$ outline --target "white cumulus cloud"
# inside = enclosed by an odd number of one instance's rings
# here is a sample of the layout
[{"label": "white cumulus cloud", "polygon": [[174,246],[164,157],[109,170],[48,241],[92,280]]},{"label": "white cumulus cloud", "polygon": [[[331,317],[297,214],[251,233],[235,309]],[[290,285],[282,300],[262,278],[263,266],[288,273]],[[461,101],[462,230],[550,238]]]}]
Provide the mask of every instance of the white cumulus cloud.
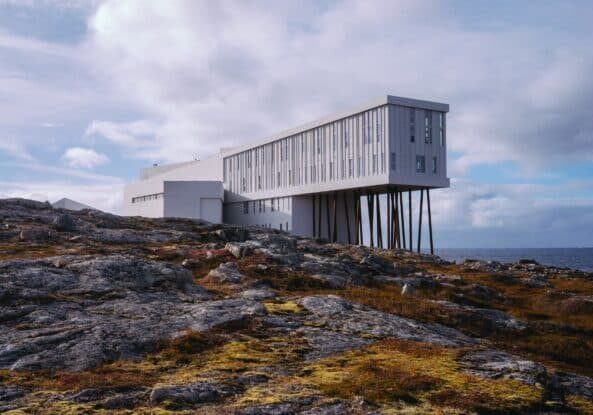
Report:
[{"label": "white cumulus cloud", "polygon": [[[248,142],[389,93],[448,102],[452,105],[448,124],[449,148],[457,154],[450,170],[457,175],[476,165],[515,161],[524,170],[534,171],[569,162],[593,160],[593,117],[589,116],[593,103],[593,36],[578,36],[582,28],[566,35],[534,25],[468,25],[441,2],[343,0],[335,2],[267,2],[170,0],[163,2],[109,0],[100,5],[90,20],[90,34],[87,41],[94,67],[130,100],[138,105],[154,123],[152,134],[142,140],[149,145],[129,155],[147,160],[179,161],[198,151],[203,155],[216,152],[220,146],[231,146]],[[128,128],[133,119],[125,122],[103,119],[112,124],[107,138],[127,146],[138,136]],[[566,21],[591,12],[575,3],[573,9],[556,10]],[[114,126],[121,134],[113,135]]]},{"label": "white cumulus cloud", "polygon": [[77,147],[71,147],[66,150],[63,155],[62,158],[68,166],[76,168],[86,168],[91,169],[100,165],[106,164],[110,161],[107,155],[99,153],[92,149]]}]

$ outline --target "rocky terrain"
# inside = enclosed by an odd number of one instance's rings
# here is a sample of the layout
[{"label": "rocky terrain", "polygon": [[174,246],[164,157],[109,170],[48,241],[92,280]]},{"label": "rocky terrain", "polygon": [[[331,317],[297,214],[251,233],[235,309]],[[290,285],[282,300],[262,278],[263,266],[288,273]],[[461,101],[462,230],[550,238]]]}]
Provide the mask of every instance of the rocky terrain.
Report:
[{"label": "rocky terrain", "polygon": [[322,240],[297,238],[272,230],[213,225],[190,220],[127,218],[90,210],[75,212],[51,208],[49,204],[19,199],[0,200],[0,413],[70,413],[329,414],[465,413],[593,413],[593,274],[542,266],[528,259],[515,264],[473,261],[455,265],[432,256],[328,243]]}]

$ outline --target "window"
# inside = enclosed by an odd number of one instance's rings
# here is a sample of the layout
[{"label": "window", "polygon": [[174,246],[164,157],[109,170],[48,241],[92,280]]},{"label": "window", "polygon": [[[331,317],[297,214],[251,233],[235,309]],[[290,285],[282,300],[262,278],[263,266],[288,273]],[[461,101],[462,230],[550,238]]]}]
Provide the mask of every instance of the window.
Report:
[{"label": "window", "polygon": [[280,187],[281,185],[281,173],[279,172],[277,172],[277,187]]},{"label": "window", "polygon": [[289,230],[288,223],[289,222],[286,222],[286,225],[285,228],[287,232]]},{"label": "window", "polygon": [[259,200],[258,203],[258,210],[261,214],[262,210],[262,200]]},{"label": "window", "polygon": [[242,191],[246,191],[246,180],[243,176],[242,181]]},{"label": "window", "polygon": [[437,173],[437,157],[432,157],[432,163],[433,161],[432,168],[432,173],[436,175]]},{"label": "window", "polygon": [[410,134],[410,142],[415,142],[415,110],[414,108],[410,108],[409,113]]},{"label": "window", "polygon": [[353,175],[353,160],[351,159],[348,160],[349,172],[349,177],[352,177]]},{"label": "window", "polygon": [[431,111],[427,110],[425,110],[425,123],[424,121],[425,127],[425,143],[428,144],[432,144],[432,116]]},{"label": "window", "polygon": [[283,225],[284,224],[280,223],[280,228],[281,232],[283,229]]},{"label": "window", "polygon": [[375,153],[372,157],[372,172],[373,174],[376,173],[377,169],[377,156]]},{"label": "window", "polygon": [[445,136],[444,137],[445,131],[445,116],[443,112],[439,113],[439,135],[440,147],[444,146]]},{"label": "window", "polygon": [[334,126],[333,128],[332,143],[333,152],[336,152],[336,127]]},{"label": "window", "polygon": [[423,155],[417,155],[416,158],[416,172],[419,173],[425,173],[425,156]]},{"label": "window", "polygon": [[396,154],[395,152],[391,152],[390,155],[390,169],[393,170],[391,171],[396,170]]},{"label": "window", "polygon": [[249,210],[249,206],[248,202],[243,202],[242,204],[242,208],[243,214],[248,214]]},{"label": "window", "polygon": [[381,121],[378,121],[377,124],[376,129],[377,127],[377,141],[379,142],[381,138],[382,132],[382,130]]}]

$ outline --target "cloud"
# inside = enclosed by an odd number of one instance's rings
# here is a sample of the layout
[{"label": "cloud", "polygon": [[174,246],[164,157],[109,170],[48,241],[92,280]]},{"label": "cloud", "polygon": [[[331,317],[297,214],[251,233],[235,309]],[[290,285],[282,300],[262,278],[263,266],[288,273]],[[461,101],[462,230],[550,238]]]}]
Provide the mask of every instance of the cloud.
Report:
[{"label": "cloud", "polygon": [[21,144],[16,142],[13,138],[10,139],[0,140],[0,151],[12,157],[28,161],[33,161],[34,159],[27,149]]},{"label": "cloud", "polygon": [[593,238],[589,230],[593,228],[593,202],[590,198],[574,196],[584,189],[593,189],[592,182],[585,183],[580,180],[566,182],[556,185],[508,184],[486,184],[473,182],[469,180],[453,180],[451,188],[431,191],[431,199],[435,233],[439,238],[439,245],[449,247],[469,247],[473,246],[492,247],[532,246],[537,247],[574,246],[593,246]]},{"label": "cloud", "polygon": [[[593,105],[593,44],[583,35],[578,43],[549,31],[542,42],[542,27],[507,25],[468,27],[438,2],[378,1],[349,0],[327,3],[306,2],[295,5],[273,2],[207,2],[176,0],[152,3],[133,1],[105,1],[90,20],[89,48],[94,51],[94,65],[156,122],[149,149],[136,157],[177,161],[198,150],[207,155],[221,147],[247,142],[387,93],[445,101],[451,104],[448,147],[461,155],[450,164],[454,174],[463,174],[473,165],[513,161],[526,171],[536,171],[567,162],[593,160],[593,120],[589,113]],[[132,142],[137,135],[130,131],[125,144]]]},{"label": "cloud", "polygon": [[71,147],[66,150],[62,156],[62,158],[68,166],[75,168],[85,168],[90,169],[110,162],[109,158],[105,154],[99,153],[92,149],[88,149],[79,147]]}]

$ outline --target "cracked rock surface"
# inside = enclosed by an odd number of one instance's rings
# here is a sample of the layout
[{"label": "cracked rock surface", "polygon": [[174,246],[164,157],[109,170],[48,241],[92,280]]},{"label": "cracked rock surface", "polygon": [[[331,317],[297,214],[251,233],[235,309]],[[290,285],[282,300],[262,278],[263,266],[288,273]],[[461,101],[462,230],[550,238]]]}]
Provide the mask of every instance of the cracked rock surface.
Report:
[{"label": "cracked rock surface", "polygon": [[92,210],[68,211],[25,199],[0,199],[0,412],[53,414],[70,413],[298,414],[309,415],[422,413],[593,413],[593,274],[542,265],[528,259],[512,264],[473,260],[454,265],[434,256],[340,244],[292,236],[275,230],[218,225],[187,219],[124,217]]}]

